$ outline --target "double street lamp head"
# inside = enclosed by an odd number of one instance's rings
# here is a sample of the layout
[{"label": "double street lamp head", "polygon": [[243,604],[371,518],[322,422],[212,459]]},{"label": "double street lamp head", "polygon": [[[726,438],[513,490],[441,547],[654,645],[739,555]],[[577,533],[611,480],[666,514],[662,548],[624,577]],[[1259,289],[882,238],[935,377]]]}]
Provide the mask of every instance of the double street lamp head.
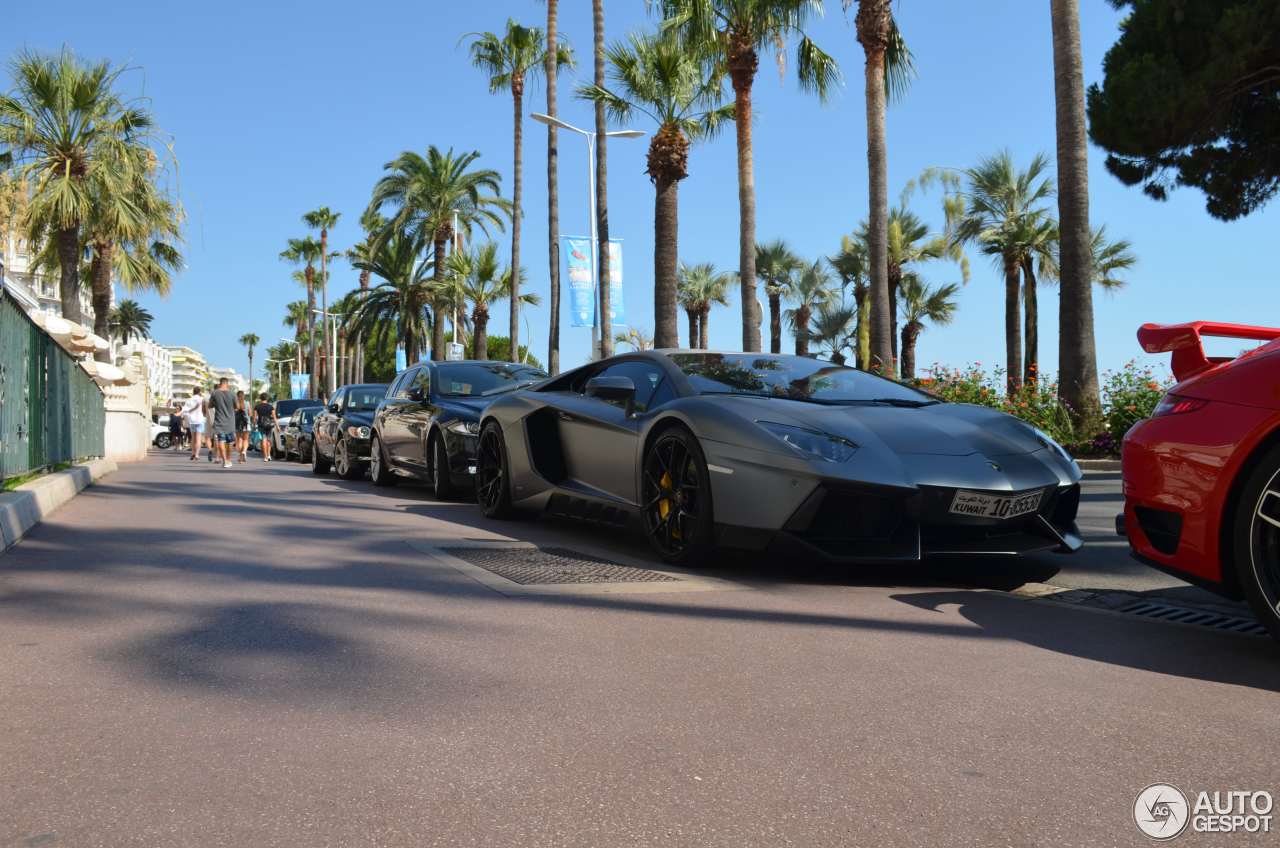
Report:
[{"label": "double street lamp head", "polygon": [[[558,118],[541,113],[530,113],[532,119],[544,124],[590,136],[596,135],[596,133],[576,127]],[[635,138],[642,137],[647,133],[643,131],[631,129],[611,131],[605,133],[605,137]]]}]

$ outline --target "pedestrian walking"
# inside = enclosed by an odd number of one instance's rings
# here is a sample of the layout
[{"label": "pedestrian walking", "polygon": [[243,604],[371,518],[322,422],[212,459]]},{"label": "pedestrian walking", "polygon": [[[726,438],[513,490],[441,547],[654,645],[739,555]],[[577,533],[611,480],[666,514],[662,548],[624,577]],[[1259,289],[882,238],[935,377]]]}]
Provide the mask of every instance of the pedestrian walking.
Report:
[{"label": "pedestrian walking", "polygon": [[239,463],[246,463],[250,437],[250,430],[249,411],[244,391],[237,391],[235,398],[235,424],[236,446],[239,456]]},{"label": "pedestrian walking", "polygon": [[217,450],[217,457],[221,459],[223,469],[232,468],[231,457],[232,446],[235,441],[235,395],[229,390],[229,380],[225,377],[219,380],[217,387],[210,395],[209,404],[212,413],[213,423],[211,437]]},{"label": "pedestrian walking", "polygon": [[175,403],[169,415],[168,426],[171,448],[176,451],[180,451],[182,447],[183,421],[181,412],[182,408],[181,404]]},{"label": "pedestrian walking", "polygon": [[259,402],[254,409],[254,416],[257,428],[262,437],[261,446],[264,462],[270,462],[272,447],[274,443],[273,434],[276,424],[276,415],[274,406],[269,401],[268,393],[262,393],[259,398]]},{"label": "pedestrian walking", "polygon": [[183,404],[180,414],[185,424],[191,440],[191,452],[190,461],[197,461],[205,427],[205,405],[201,390],[198,386],[193,389],[191,397]]}]

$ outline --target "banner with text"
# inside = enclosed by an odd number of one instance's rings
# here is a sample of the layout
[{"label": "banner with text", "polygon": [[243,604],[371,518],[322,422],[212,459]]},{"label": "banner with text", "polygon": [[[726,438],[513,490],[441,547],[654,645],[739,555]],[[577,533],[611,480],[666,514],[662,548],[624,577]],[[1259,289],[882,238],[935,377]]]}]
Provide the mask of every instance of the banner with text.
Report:
[{"label": "banner with text", "polygon": [[[596,276],[593,264],[590,238],[565,236],[564,240],[567,248],[565,252],[570,294],[569,300],[573,327],[591,327],[595,322],[595,284]],[[625,308],[623,296],[622,240],[610,239],[609,244],[610,325],[625,324]]]},{"label": "banner with text", "polygon": [[307,373],[292,373],[290,376],[290,386],[292,399],[303,399],[307,398],[309,386],[310,375]]}]

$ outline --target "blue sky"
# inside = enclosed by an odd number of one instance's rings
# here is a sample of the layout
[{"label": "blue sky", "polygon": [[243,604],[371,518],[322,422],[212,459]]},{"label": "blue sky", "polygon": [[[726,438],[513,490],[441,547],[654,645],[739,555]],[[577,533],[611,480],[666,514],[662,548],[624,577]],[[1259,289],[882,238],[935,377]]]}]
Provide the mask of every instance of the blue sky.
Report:
[{"label": "blue sky", "polygon": [[[218,365],[247,366],[238,337],[249,330],[270,341],[283,335],[283,303],[302,296],[277,256],[288,237],[302,235],[301,213],[324,204],[344,213],[331,241],[342,249],[359,237],[358,217],[384,164],[403,149],[477,149],[510,187],[512,110],[509,96],[493,96],[457,41],[464,32],[501,29],[509,15],[527,24],[545,23],[545,6],[539,0],[308,2],[186,4],[68,0],[62,3],[20,3],[7,11],[0,52],[70,46],[84,55],[132,65],[124,84],[150,98],[160,126],[174,138],[183,201],[188,212],[187,265],[169,298],[138,297],[156,316],[152,334],[163,343],[192,345]],[[989,0],[979,4],[902,0],[896,11],[920,72],[906,99],[891,108],[888,125],[891,196],[928,166],[964,167],[1005,146],[1023,163],[1040,151],[1054,157],[1052,58],[1047,1]],[[1110,369],[1141,355],[1133,334],[1141,322],[1205,319],[1274,324],[1279,299],[1273,250],[1280,227],[1280,204],[1230,225],[1209,218],[1199,194],[1185,189],[1158,204],[1106,174],[1101,150],[1090,149],[1091,220],[1132,241],[1140,261],[1124,291],[1095,297],[1100,365]],[[826,105],[799,91],[791,73],[781,80],[770,57],[763,60],[756,88],[755,150],[759,239],[786,238],[797,252],[812,258],[831,253],[867,213],[861,50],[838,0],[827,0],[828,14],[811,27],[813,38],[840,61],[846,83]],[[681,258],[737,268],[736,175],[732,132],[692,151],[689,177],[680,187]],[[652,187],[644,173],[646,140],[609,144],[611,232],[624,240],[628,319],[652,329]],[[972,279],[961,292],[955,323],[923,333],[918,362],[996,364],[1003,356],[1001,286],[998,271],[974,255]],[[531,291],[547,294],[545,132],[530,121],[525,128],[525,230],[522,251]],[[591,108],[571,95],[573,86],[590,75],[591,15],[586,0],[561,2],[561,29],[579,52],[581,67],[560,84],[561,117],[589,126]],[[586,147],[578,137],[561,134],[561,232],[587,232]],[[1080,0],[1086,80],[1099,79],[1103,55],[1117,36],[1119,17],[1105,0]],[[654,25],[642,0],[605,0],[608,39]],[[711,346],[730,348],[741,342],[737,298],[711,317]],[[1056,370],[1056,296],[1041,290],[1043,368]],[[590,330],[565,326],[561,339],[564,368],[586,359]],[[546,306],[528,312],[535,353],[546,358]],[[356,286],[356,274],[340,262],[331,276],[334,295]],[[940,224],[939,197],[917,195],[912,207]],[[939,263],[924,270],[931,282],[958,281],[956,266]],[[542,110],[546,95],[540,84],[531,88],[525,112]],[[508,317],[501,308],[493,314],[492,330],[504,333]]]}]

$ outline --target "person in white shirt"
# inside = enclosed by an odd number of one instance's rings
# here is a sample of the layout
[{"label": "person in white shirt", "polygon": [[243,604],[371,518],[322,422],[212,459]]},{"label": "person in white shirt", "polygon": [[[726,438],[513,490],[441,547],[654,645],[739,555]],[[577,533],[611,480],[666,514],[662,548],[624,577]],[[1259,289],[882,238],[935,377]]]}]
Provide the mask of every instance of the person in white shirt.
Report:
[{"label": "person in white shirt", "polygon": [[196,386],[191,397],[184,403],[181,413],[191,436],[191,461],[198,459],[205,429],[204,401],[200,388]]}]

